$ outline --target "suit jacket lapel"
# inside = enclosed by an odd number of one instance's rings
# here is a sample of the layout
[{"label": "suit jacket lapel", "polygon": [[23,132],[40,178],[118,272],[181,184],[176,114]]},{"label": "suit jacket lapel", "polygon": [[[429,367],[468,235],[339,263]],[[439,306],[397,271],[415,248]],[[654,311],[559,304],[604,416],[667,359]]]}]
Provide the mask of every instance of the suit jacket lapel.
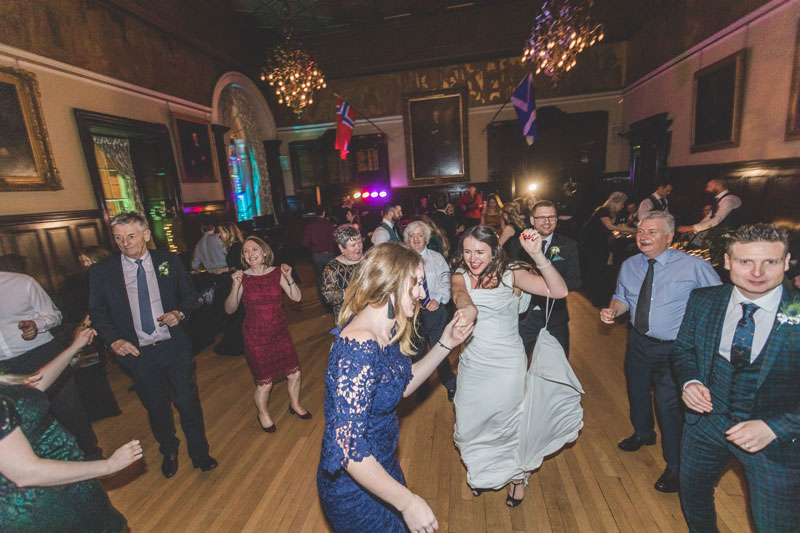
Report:
[{"label": "suit jacket lapel", "polygon": [[128,297],[127,289],[122,266],[123,259],[121,253],[113,263],[112,275],[114,279],[111,285],[112,287],[116,287],[119,292],[115,299],[120,302],[125,302],[126,305],[122,306],[124,308],[123,312],[132,329],[134,327],[133,322],[130,301]]},{"label": "suit jacket lapel", "polygon": [[709,327],[710,335],[706,337],[712,343],[709,350],[705,351],[709,359],[705,362],[706,368],[711,368],[711,362],[715,356],[719,353],[721,334],[726,313],[726,309],[729,302],[733,288],[733,285],[726,285],[720,293],[718,297],[707,310],[708,314],[708,319],[706,322]]},{"label": "suit jacket lapel", "polygon": [[156,250],[151,250],[150,253],[158,284],[161,302],[165,312],[167,312],[167,305],[164,301],[164,297],[168,292],[169,275],[161,275],[159,268],[159,265],[163,263],[167,263],[169,269],[169,262],[166,260],[167,258],[161,255],[160,251]]},{"label": "suit jacket lapel", "polygon": [[[760,388],[780,353],[782,345],[786,337],[786,333],[789,327],[781,327],[776,316],[769,335],[760,355],[763,358],[762,361],[757,383],[757,387]],[[791,291],[782,286],[782,295],[778,311],[780,314],[780,309],[792,299]]]}]

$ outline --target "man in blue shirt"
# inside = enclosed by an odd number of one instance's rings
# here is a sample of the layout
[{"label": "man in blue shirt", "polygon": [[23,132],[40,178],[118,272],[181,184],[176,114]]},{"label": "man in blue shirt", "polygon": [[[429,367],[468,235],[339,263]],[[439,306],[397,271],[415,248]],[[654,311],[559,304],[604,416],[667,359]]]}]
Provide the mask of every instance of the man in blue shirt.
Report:
[{"label": "man in blue shirt", "polygon": [[629,258],[622,265],[615,293],[608,308],[601,309],[600,316],[602,322],[612,324],[615,318],[629,311],[632,325],[628,338],[625,362],[625,369],[631,420],[634,430],[634,434],[619,443],[619,449],[630,452],[636,451],[643,445],[652,445],[656,442],[650,384],[654,385],[654,402],[662,436],[661,440],[666,469],[654,486],[660,492],[678,492],[679,457],[682,425],[678,387],[671,373],[670,355],[681,324],[690,293],[693,289],[721,284],[720,279],[709,263],[697,257],[669,248],[675,232],[674,216],[664,211],[651,211],[639,223],[636,235],[637,245],[641,253]]}]

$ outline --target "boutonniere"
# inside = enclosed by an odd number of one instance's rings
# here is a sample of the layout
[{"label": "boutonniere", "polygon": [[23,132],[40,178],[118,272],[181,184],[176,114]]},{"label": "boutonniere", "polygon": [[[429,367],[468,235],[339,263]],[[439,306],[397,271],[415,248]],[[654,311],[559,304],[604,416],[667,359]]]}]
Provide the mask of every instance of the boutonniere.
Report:
[{"label": "boutonniere", "polygon": [[560,247],[556,246],[551,246],[548,251],[549,257],[551,261],[563,260],[563,257],[560,256]]},{"label": "boutonniere", "polygon": [[782,305],[777,315],[777,319],[779,323],[779,326],[787,323],[790,325],[796,325],[800,324],[800,301],[796,301]]},{"label": "boutonniere", "polygon": [[163,261],[158,267],[158,270],[159,276],[166,277],[170,276],[169,275],[169,265],[167,261]]}]

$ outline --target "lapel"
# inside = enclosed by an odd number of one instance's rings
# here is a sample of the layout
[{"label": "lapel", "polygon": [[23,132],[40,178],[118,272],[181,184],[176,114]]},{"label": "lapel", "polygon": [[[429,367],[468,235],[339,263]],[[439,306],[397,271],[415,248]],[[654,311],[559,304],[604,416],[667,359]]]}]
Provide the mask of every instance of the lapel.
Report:
[{"label": "lapel", "polygon": [[169,265],[169,262],[166,256],[161,254],[160,250],[150,250],[150,254],[158,284],[159,290],[159,294],[166,311],[166,304],[164,301],[164,295],[169,293],[167,285],[170,275],[162,276],[159,270],[159,265],[165,262]]},{"label": "lapel", "polygon": [[[771,330],[760,356],[763,357],[756,387],[760,388],[779,355],[789,329],[788,325],[781,326],[777,319],[777,313]],[[781,300],[778,308],[778,312],[793,299],[791,290],[783,286]]]},{"label": "lapel", "polygon": [[133,324],[130,301],[128,297],[127,290],[122,267],[122,256],[120,253],[112,262],[112,281],[111,286],[116,289],[117,294],[113,295],[112,301],[122,301],[126,302],[126,305],[120,306],[123,310],[125,317],[132,327]]},{"label": "lapel", "polygon": [[725,318],[727,306],[730,300],[731,294],[733,289],[733,285],[725,285],[711,305],[707,310],[707,316],[706,325],[709,329],[710,334],[706,338],[711,340],[713,344],[706,352],[707,359],[704,363],[710,367],[711,362],[719,350],[722,329]]}]

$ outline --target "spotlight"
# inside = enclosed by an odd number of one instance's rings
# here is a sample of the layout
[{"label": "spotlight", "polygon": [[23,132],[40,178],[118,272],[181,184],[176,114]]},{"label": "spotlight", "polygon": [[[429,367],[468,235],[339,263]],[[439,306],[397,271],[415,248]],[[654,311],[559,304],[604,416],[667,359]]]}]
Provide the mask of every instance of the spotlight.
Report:
[{"label": "spotlight", "polygon": [[536,183],[533,183],[529,185],[528,190],[532,192],[536,190],[538,186]]},{"label": "spotlight", "polygon": [[385,198],[387,196],[387,192],[385,191],[381,191],[379,194],[379,195],[381,198]]},{"label": "spotlight", "polygon": [[367,191],[363,191],[362,194],[362,198],[366,198],[370,196],[368,195],[371,194]]},{"label": "spotlight", "polygon": [[362,196],[361,192],[356,192],[353,194],[353,198],[356,199],[362,198],[360,197]]},{"label": "spotlight", "polygon": [[378,192],[374,191],[369,195],[373,198],[375,198],[379,196]]}]

